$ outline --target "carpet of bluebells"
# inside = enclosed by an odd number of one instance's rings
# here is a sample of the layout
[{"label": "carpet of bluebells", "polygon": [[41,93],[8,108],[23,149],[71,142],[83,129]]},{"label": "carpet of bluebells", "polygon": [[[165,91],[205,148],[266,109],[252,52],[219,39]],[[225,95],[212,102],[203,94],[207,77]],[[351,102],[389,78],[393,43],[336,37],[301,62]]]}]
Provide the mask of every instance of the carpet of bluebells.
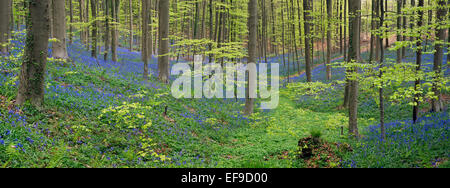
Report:
[{"label": "carpet of bluebells", "polygon": [[[68,45],[70,60],[64,62],[50,58],[47,67],[45,91],[45,106],[43,110],[37,110],[27,104],[20,108],[14,105],[16,94],[26,32],[20,31],[14,34],[10,56],[0,57],[0,167],[110,167],[151,167],[155,168],[170,167],[178,168],[187,167],[303,167],[295,158],[296,141],[309,134],[309,127],[328,125],[331,118],[342,115],[343,111],[336,108],[342,99],[342,93],[338,92],[340,85],[335,85],[336,89],[325,91],[320,99],[309,96],[303,96],[291,105],[286,105],[287,101],[283,99],[278,109],[267,111],[257,111],[254,116],[246,117],[240,113],[245,101],[232,99],[175,99],[170,96],[168,87],[158,83],[155,77],[157,73],[157,58],[153,57],[148,65],[151,75],[149,80],[142,79],[142,64],[140,53],[118,47],[118,62],[103,59],[103,54],[98,54],[98,58],[92,58],[86,46],[76,41]],[[449,122],[448,113],[436,114],[424,114],[416,126],[406,119],[408,112],[404,106],[387,107],[386,111],[388,123],[387,133],[388,139],[381,144],[377,126],[368,126],[376,122],[377,106],[374,100],[361,99],[360,104],[361,131],[364,136],[360,142],[355,142],[339,135],[339,130],[324,128],[328,141],[352,143],[353,151],[344,155],[339,167],[436,167],[448,164],[449,150],[448,130]],[[325,67],[317,58],[313,72],[314,80],[325,80]],[[281,76],[295,73],[294,69],[287,73],[287,67],[282,64],[282,57],[269,57],[269,63],[280,63]],[[333,68],[333,80],[343,79],[345,75],[343,68]],[[290,78],[290,82],[300,82],[306,79],[304,74]],[[432,55],[424,55],[424,61],[432,62]],[[285,130],[284,134],[271,134],[281,130]],[[400,111],[406,111],[405,114],[395,114]],[[307,126],[298,122],[310,122]],[[299,69],[305,69],[303,63]],[[447,68],[445,75],[450,75]],[[290,68],[294,67],[291,61]]]},{"label": "carpet of bluebells", "polygon": [[[13,105],[18,82],[17,78],[24,45],[24,32],[17,32],[12,42],[13,48],[10,56],[2,58],[0,66],[0,98],[0,164],[5,167],[121,167],[129,166],[140,167],[215,167],[217,158],[210,148],[219,144],[223,138],[227,137],[231,130],[247,125],[252,121],[240,114],[241,100],[231,102],[216,99],[196,101],[187,99],[183,100],[174,100],[169,97],[167,88],[156,81],[154,77],[147,81],[141,80],[143,64],[140,60],[140,54],[118,47],[119,63],[92,57],[82,44],[75,42],[67,47],[72,62],[62,62],[52,59],[48,59],[45,94],[46,107],[43,113],[25,105],[21,110]],[[134,127],[121,128],[119,124],[111,124],[99,118],[103,110],[137,103],[152,107],[152,111],[141,109],[127,112],[122,118],[145,114],[147,121],[135,123]],[[156,60],[154,57],[149,65],[152,75],[156,72]],[[152,127],[143,127],[150,121]],[[167,115],[162,115],[167,106]]]},{"label": "carpet of bluebells", "polygon": [[386,124],[386,140],[383,141],[380,135],[380,125],[369,126],[366,131],[365,135],[360,143],[356,144],[355,151],[348,156],[348,159],[341,164],[345,167],[358,168],[393,168],[397,167],[410,168],[423,167],[434,168],[446,162],[450,156],[450,150],[449,131],[450,120],[448,112],[443,113],[429,114],[419,118],[416,124],[411,121],[394,121]]}]

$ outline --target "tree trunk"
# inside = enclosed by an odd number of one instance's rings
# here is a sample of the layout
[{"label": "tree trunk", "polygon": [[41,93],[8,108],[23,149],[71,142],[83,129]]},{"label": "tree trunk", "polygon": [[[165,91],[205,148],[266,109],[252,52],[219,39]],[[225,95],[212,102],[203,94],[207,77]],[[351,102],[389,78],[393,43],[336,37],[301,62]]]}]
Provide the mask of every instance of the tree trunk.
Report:
[{"label": "tree trunk", "polygon": [[[271,0],[271,6],[272,28],[272,43],[271,41],[272,47],[272,53],[275,53],[278,57],[278,45],[276,45],[276,31],[275,26],[276,28],[275,21],[276,16],[275,18],[275,12],[274,8],[275,10],[274,0]],[[298,4],[298,1],[297,2]]]},{"label": "tree trunk", "polygon": [[[340,44],[340,53],[343,54],[344,49],[343,42],[344,44],[343,39],[343,28],[342,24],[343,20],[343,7],[341,3],[339,3],[340,2],[342,1],[338,0],[339,7],[338,9],[339,11],[339,28]],[[344,59],[345,61],[345,56]]]},{"label": "tree trunk", "polygon": [[[282,54],[283,62],[283,68],[286,69],[286,63],[285,54],[286,56],[285,49],[285,26],[284,11],[284,7],[282,3],[281,4],[281,12],[282,28],[282,50],[283,56]],[[289,81],[289,73],[288,75],[288,83]]]},{"label": "tree trunk", "polygon": [[149,39],[148,34],[149,36],[149,29],[148,31],[149,25],[149,17],[150,19],[149,12],[150,12],[149,5],[151,3],[150,0],[142,0],[142,52],[141,52],[143,63],[144,61],[143,73],[143,77],[146,81],[148,78],[148,72],[149,48],[148,50],[149,44]]},{"label": "tree trunk", "polygon": [[162,0],[164,1],[159,1],[159,51],[158,56],[159,54],[158,63],[158,71],[159,75],[158,76],[159,80],[163,83],[168,84],[169,80],[169,37],[169,10],[170,2],[168,1]]},{"label": "tree trunk", "polygon": [[[257,39],[258,17],[258,5],[257,0],[249,0],[248,6],[248,10],[249,14],[248,21],[249,39],[248,46],[248,63],[256,63],[257,45]],[[249,115],[253,114],[254,106],[254,101],[255,99],[250,96],[250,75],[248,71],[247,72],[247,78],[248,76],[246,91],[246,100],[245,105],[244,114]]]},{"label": "tree trunk", "polygon": [[[404,31],[406,31],[407,25],[407,17],[406,15],[402,15],[403,21],[403,26],[402,26]],[[402,47],[402,58],[403,60],[406,56],[406,48],[404,47]],[[406,0],[402,0],[402,8],[406,7]],[[406,36],[404,35],[403,34],[402,41],[406,41]]]},{"label": "tree trunk", "polygon": [[370,0],[372,1],[371,10],[371,30],[370,34],[371,34],[370,40],[370,44],[369,49],[370,47],[369,58],[369,63],[372,63],[373,59],[374,51],[375,47],[374,49],[375,38],[375,35],[373,30],[375,30],[375,18],[374,20],[375,14],[375,1],[377,0]]},{"label": "tree trunk", "polygon": [[69,1],[69,15],[70,13],[69,18],[70,23],[69,28],[69,44],[72,44],[73,40],[73,25],[72,27],[73,19],[73,5],[72,1]]},{"label": "tree trunk", "polygon": [[108,58],[109,49],[110,45],[110,12],[109,14],[111,0],[105,0],[105,18],[106,16],[105,23],[105,30],[104,41],[105,45],[104,54],[104,60],[106,61]]},{"label": "tree trunk", "polygon": [[29,10],[26,23],[27,31],[27,37],[25,47],[24,57],[19,77],[20,81],[18,91],[16,104],[21,105],[28,101],[39,109],[42,108],[44,101],[44,88],[47,56],[49,29],[49,15],[50,9],[49,4],[50,0],[29,0],[28,3]]},{"label": "tree trunk", "polygon": [[60,0],[53,0],[52,6],[53,16],[53,31],[54,37],[59,41],[53,42],[52,47],[52,54],[54,58],[61,59],[66,59],[68,58],[68,54],[66,46],[66,31],[65,2]]},{"label": "tree trunk", "polygon": [[[379,103],[380,117],[380,127],[381,137],[384,141],[386,138],[385,128],[384,119],[384,112],[385,114],[384,107],[384,99],[383,95],[384,91],[383,86],[379,88],[379,99],[380,105]],[[379,78],[381,79],[383,75],[383,73],[381,69],[383,68],[384,60],[384,50],[383,45],[380,45],[380,63]],[[383,2],[382,0],[378,0],[380,9],[381,10],[380,21],[379,27],[382,27],[384,23],[385,15],[385,10],[383,6]],[[380,43],[384,42],[383,41],[382,37],[380,37]],[[401,58],[401,54],[397,56]],[[381,81],[381,85],[383,85],[383,81]],[[396,51],[399,52],[399,51],[400,50]]]},{"label": "tree trunk", "polygon": [[441,74],[444,51],[444,45],[440,43],[440,41],[444,42],[446,39],[445,35],[446,33],[445,24],[444,22],[447,15],[447,10],[445,7],[446,3],[445,0],[439,0],[438,3],[438,7],[439,7],[436,14],[436,21],[438,25],[439,26],[435,29],[437,30],[436,39],[437,40],[435,46],[434,63],[433,70],[435,71],[436,75],[435,80],[433,84],[433,91],[437,97],[437,99],[433,99],[432,102],[432,109],[434,112],[438,112],[442,111],[444,106],[443,105],[441,100],[441,96],[439,83],[441,83],[440,78],[441,80]]},{"label": "tree trunk", "polygon": [[347,36],[347,13],[348,1],[350,0],[344,0],[344,59],[348,60],[348,53]]},{"label": "tree trunk", "polygon": [[[79,0],[79,22],[83,23],[84,21],[84,10],[83,6],[84,4],[84,0]],[[80,42],[84,44],[85,42],[85,35],[84,28],[82,25],[79,30],[80,36]],[[109,0],[104,0],[107,1]],[[52,30],[51,28],[50,30]]]},{"label": "tree trunk", "polygon": [[119,20],[118,19],[118,14],[119,0],[112,0],[111,9],[112,15],[111,13],[112,19],[115,22],[111,31],[112,32],[111,48],[112,61],[117,62],[117,55],[118,37],[118,27],[117,25]]},{"label": "tree trunk", "polygon": [[312,10],[311,3],[310,1],[305,0],[303,1],[304,13],[304,18],[305,24],[304,22],[305,42],[305,58],[306,70],[307,82],[312,82],[311,66],[312,62],[311,51],[311,45],[312,41],[311,36],[312,35],[310,30],[311,30],[311,11]]},{"label": "tree trunk", "polygon": [[[401,14],[402,4],[402,0],[397,0],[397,33],[396,35],[397,39],[398,42],[402,40],[401,31],[400,31],[402,27],[402,22],[401,24],[402,19]],[[402,61],[402,50],[400,47],[397,51],[397,63],[401,63]]]},{"label": "tree trunk", "polygon": [[[361,12],[360,14],[361,6],[361,0],[349,0],[350,23],[349,28],[349,35],[350,33],[349,42],[349,60],[353,62],[358,62],[360,58],[360,26]],[[357,116],[358,104],[358,83],[357,79],[353,78],[349,82],[349,134],[356,137],[359,137],[358,128]],[[352,74],[357,74],[357,67],[355,67],[349,72]]]},{"label": "tree trunk", "polygon": [[129,0],[129,11],[130,15],[129,13],[130,19],[129,28],[130,32],[129,41],[129,49],[131,53],[133,50],[133,45],[134,41],[133,34],[134,36],[133,29],[133,16],[134,18],[133,11],[133,7],[132,0]]},{"label": "tree trunk", "polygon": [[8,49],[7,45],[8,41],[8,35],[10,28],[9,29],[11,18],[11,13],[12,15],[11,8],[11,0],[2,0],[0,3],[0,53],[4,53],[4,54],[8,53]]},{"label": "tree trunk", "polygon": [[[416,73],[421,70],[422,54],[422,44],[421,40],[418,40],[416,46],[417,46],[416,59]],[[420,96],[419,94],[415,94],[414,97],[413,116],[413,122],[416,123],[419,115],[419,100]],[[418,18],[417,27],[422,27],[424,11],[420,9],[418,12],[419,17]],[[417,91],[419,88],[420,83],[420,79],[416,79],[415,84],[415,90]],[[424,0],[419,0],[418,5],[419,8],[423,8],[424,4]],[[421,38],[422,34],[419,30],[419,35]]]},{"label": "tree trunk", "polygon": [[96,21],[95,19],[97,18],[97,1],[93,0],[91,0],[91,13],[93,18],[95,21],[92,24],[92,33],[91,35],[92,39],[92,43],[91,56],[97,59],[97,37],[98,21]]},{"label": "tree trunk", "polygon": [[[214,15],[213,14],[213,0],[210,0],[209,3],[209,10],[210,16],[209,23],[210,21],[209,36],[211,38],[208,38],[212,41],[214,41],[213,26]],[[209,56],[209,63],[212,63],[213,56],[211,53]],[[212,43],[210,43],[209,46],[209,50],[212,51]]]},{"label": "tree trunk", "polygon": [[[413,10],[412,13],[410,17],[410,30],[413,30],[415,21],[415,13]],[[409,8],[414,8],[415,6],[415,4],[416,0],[410,0],[410,5],[411,7]],[[410,41],[414,41],[415,40],[414,37],[411,36],[410,39]]]},{"label": "tree trunk", "polygon": [[332,46],[331,41],[331,26],[330,21],[332,18],[332,0],[326,0],[327,10],[327,21],[328,25],[327,30],[327,61],[326,74],[327,80],[331,80],[331,50]]},{"label": "tree trunk", "polygon": [[[88,24],[87,25],[85,31],[86,41],[85,41],[87,48],[88,52],[89,51],[91,47],[90,40],[90,32],[89,34],[90,29],[90,25]],[[85,23],[87,23],[91,22],[89,20],[89,8],[90,6],[89,1],[91,0],[85,0],[85,4],[86,3],[84,7],[85,7]]]}]

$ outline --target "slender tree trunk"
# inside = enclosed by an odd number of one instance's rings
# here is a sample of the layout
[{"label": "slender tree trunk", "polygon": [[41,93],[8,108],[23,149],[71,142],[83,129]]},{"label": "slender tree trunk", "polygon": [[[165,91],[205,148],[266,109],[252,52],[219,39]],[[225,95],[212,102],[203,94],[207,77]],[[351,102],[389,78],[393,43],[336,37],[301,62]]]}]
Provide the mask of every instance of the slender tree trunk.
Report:
[{"label": "slender tree trunk", "polygon": [[[275,20],[276,22],[275,18],[276,20],[275,14],[276,16],[275,11],[275,7],[274,0],[271,0],[271,9],[272,21],[271,19],[272,23],[272,43],[271,41],[272,47],[272,53],[275,53],[278,57],[278,45],[276,45],[276,31],[275,26],[276,28]],[[297,2],[298,4],[298,1]]]},{"label": "slender tree trunk", "polygon": [[[89,34],[90,36],[89,30],[90,32],[90,25],[88,24],[85,29],[85,41],[86,39],[85,43],[87,47],[88,52],[89,51],[91,46],[90,43],[90,38]],[[84,7],[85,9],[84,13],[86,14],[84,14],[85,18],[84,16],[85,23],[89,23],[89,0],[85,0],[86,5],[85,3]]]},{"label": "slender tree trunk", "polygon": [[[403,27],[402,25],[404,31],[406,31],[407,25],[407,16],[402,14],[403,24],[402,22]],[[403,60],[406,56],[406,48],[404,47],[402,47],[402,58]],[[402,8],[405,8],[406,6],[406,0],[402,0]],[[404,35],[403,34],[402,41],[406,41],[406,36]]]},{"label": "slender tree trunk", "polygon": [[169,80],[169,37],[169,9],[170,5],[169,1],[166,1],[162,0],[164,1],[159,1],[159,51],[158,56],[159,54],[158,63],[158,73],[159,73],[158,77],[161,82],[164,83],[168,84]]},{"label": "slender tree trunk", "polygon": [[[157,48],[159,40],[159,32],[154,32],[154,38],[153,36],[154,40],[153,43],[154,47],[151,49],[155,49],[154,50],[155,55],[157,53],[156,49],[160,50],[158,49],[160,48]],[[159,8],[159,4],[160,0],[155,0],[154,11],[155,13],[156,15],[155,14],[156,19],[159,13],[158,10]],[[158,12],[158,13],[157,15],[156,13]]]},{"label": "slender tree trunk", "polygon": [[[213,47],[212,41],[214,41],[214,37],[215,39],[213,32],[214,23],[213,22],[214,18],[213,9],[213,0],[210,0],[209,3],[209,12],[210,16],[209,21],[210,26],[209,29],[209,35],[211,42],[209,45],[209,50],[212,51],[212,47]],[[211,53],[209,56],[209,63],[212,63],[213,56]]]},{"label": "slender tree trunk", "polygon": [[[421,40],[418,40],[416,46],[417,46],[416,59],[416,73],[421,70],[422,54],[422,44]],[[419,115],[419,100],[420,96],[419,94],[415,94],[414,97],[413,116],[413,122],[416,123]],[[417,27],[422,27],[424,11],[420,9],[418,12],[419,17],[418,18]],[[419,88],[420,83],[420,79],[416,79],[415,84],[415,90],[416,92]],[[419,0],[418,5],[419,8],[423,8],[424,4],[424,0]],[[422,34],[419,30],[419,35],[421,39]]]},{"label": "slender tree trunk", "polygon": [[331,50],[332,46],[331,41],[332,41],[331,37],[331,26],[330,21],[332,17],[332,0],[326,0],[327,10],[327,27],[328,25],[327,32],[327,65],[326,70],[327,80],[331,80]]},{"label": "slender tree trunk", "polygon": [[433,79],[435,80],[433,84],[433,91],[437,97],[437,99],[433,99],[432,102],[432,109],[434,112],[438,112],[442,111],[444,106],[443,105],[441,100],[441,96],[439,83],[441,83],[440,79],[441,79],[442,62],[443,62],[444,45],[437,41],[442,41],[443,43],[446,39],[445,35],[446,31],[444,22],[447,15],[447,9],[445,8],[446,4],[445,0],[438,0],[438,9],[436,15],[436,21],[438,25],[439,26],[435,29],[437,30],[436,39],[437,40],[435,46],[434,63],[433,70],[435,71],[436,77]]},{"label": "slender tree trunk", "polygon": [[104,59],[105,61],[109,58],[108,57],[110,42],[110,15],[111,17],[110,12],[109,14],[111,0],[105,0],[105,17],[106,15],[105,24],[105,30],[104,41],[105,45],[104,54]]},{"label": "slender tree trunk", "polygon": [[149,34],[150,36],[149,32],[149,18],[152,18],[149,16],[150,8],[150,4],[151,4],[150,0],[142,0],[142,12],[141,10],[142,16],[142,52],[141,52],[143,63],[144,61],[143,73],[143,77],[146,81],[148,78],[148,69],[149,51]]},{"label": "slender tree trunk", "polygon": [[[8,38],[12,38],[13,33],[12,33],[15,29],[14,30],[15,26],[15,13],[14,15],[15,10],[14,5],[12,1],[13,0],[8,0],[9,4],[8,6],[9,8],[10,13],[9,16],[10,18],[9,23]],[[9,47],[8,50],[9,52]]]},{"label": "slender tree trunk", "polygon": [[[402,0],[397,0],[397,31],[396,38],[397,36],[397,41],[401,41],[402,39],[401,33],[402,25],[401,21],[402,21],[401,13],[402,5]],[[402,61],[402,50],[400,47],[397,51],[397,63],[401,63]]]},{"label": "slender tree trunk", "polygon": [[374,20],[375,14],[375,1],[377,0],[370,0],[372,1],[371,10],[371,28],[370,35],[371,33],[370,42],[370,46],[369,59],[369,63],[372,63],[373,59],[374,50],[375,36],[374,32],[375,28],[375,18]]},{"label": "slender tree trunk", "polygon": [[0,53],[4,53],[4,54],[8,53],[8,49],[7,45],[8,41],[8,35],[10,28],[9,28],[11,20],[11,13],[12,15],[11,8],[11,0],[2,0],[0,3]]},{"label": "slender tree trunk", "polygon": [[131,53],[133,50],[134,39],[133,36],[134,38],[133,25],[133,16],[134,18],[133,11],[133,7],[132,0],[129,0],[129,14],[130,18],[128,19],[130,19],[129,28],[130,32],[129,41],[129,49]]},{"label": "slender tree trunk", "polygon": [[348,60],[348,53],[347,36],[347,13],[348,1],[350,0],[344,0],[344,59]]},{"label": "slender tree trunk", "polygon": [[69,44],[72,44],[73,40],[73,25],[72,27],[73,21],[73,5],[72,1],[69,1],[69,19],[70,23],[69,28]]},{"label": "slender tree trunk", "polygon": [[[350,39],[349,46],[349,60],[354,62],[358,62],[360,58],[360,26],[361,12],[360,14],[361,6],[361,0],[349,0],[350,23],[349,28],[350,29],[349,34],[350,34],[349,41]],[[357,79],[352,78],[349,82],[349,132],[351,136],[359,137],[358,128],[357,116],[358,106],[358,83]],[[357,68],[355,67],[349,72],[352,74],[357,74]]]},{"label": "slender tree trunk", "polygon": [[[385,128],[384,119],[384,112],[385,114],[384,107],[384,99],[383,95],[384,91],[383,86],[379,88],[379,99],[380,105],[379,103],[380,113],[380,127],[381,137],[384,141],[386,138]],[[383,68],[384,64],[384,50],[383,45],[380,45],[380,62],[379,78],[382,80],[383,72],[381,69]],[[382,27],[384,23],[385,15],[385,11],[383,6],[383,2],[382,0],[378,0],[380,9],[381,11],[380,19],[380,23],[379,27]],[[380,37],[380,43],[384,42],[383,41],[382,37]],[[381,80],[381,85],[383,85],[383,80],[382,82]]]},{"label": "slender tree trunk", "polygon": [[[429,9],[431,10],[428,10],[428,19],[427,21],[428,25],[432,25],[433,24],[432,22],[433,14],[433,10]],[[428,45],[428,41],[429,37],[427,34],[425,41],[424,50],[427,51]],[[432,7],[430,6],[432,6],[432,2],[431,1],[433,0],[428,0],[428,6]],[[444,5],[445,7],[445,2]]]},{"label": "slender tree trunk", "polygon": [[[384,0],[384,4],[385,3],[383,11],[386,11],[384,12],[388,11],[388,1],[386,0]],[[390,38],[386,37],[385,42],[386,48],[389,48],[390,44],[389,46],[389,39]],[[385,35],[387,35],[387,31],[386,30]],[[389,27],[387,24],[386,27]]]},{"label": "slender tree trunk", "polygon": [[[412,11],[410,18],[410,30],[413,30],[416,19],[415,21],[415,11]],[[413,7],[414,9],[415,5],[416,0],[410,0],[410,5],[412,9]],[[415,40],[414,37],[411,36],[410,39],[410,41],[414,41]]]},{"label": "slender tree trunk", "polygon": [[44,102],[44,88],[47,56],[49,29],[50,31],[49,22],[49,15],[50,9],[49,4],[50,0],[29,0],[27,4],[29,8],[27,18],[27,38],[25,48],[24,57],[19,77],[20,81],[16,102],[19,106],[28,101],[33,105],[41,109]]},{"label": "slender tree trunk", "polygon": [[66,31],[65,2],[60,0],[53,0],[52,6],[53,16],[53,31],[54,37],[59,41],[53,42],[52,47],[52,54],[54,58],[61,59],[66,59],[68,58],[68,54],[66,44]]},{"label": "slender tree trunk", "polygon": [[[258,17],[258,5],[257,0],[249,0],[248,7],[249,16],[248,21],[249,38],[248,47],[248,63],[256,63],[257,45],[257,39]],[[246,91],[246,100],[245,105],[244,114],[249,115],[253,114],[254,106],[254,101],[255,99],[250,96],[250,83],[251,85],[250,74],[248,70],[247,73],[247,78],[248,76]]]},{"label": "slender tree trunk", "polygon": [[[344,12],[343,11],[343,7],[341,3],[339,3],[340,2],[342,1],[338,0],[339,8],[338,9],[340,13],[339,14],[339,27],[340,43],[340,53],[343,54],[344,54],[343,33],[343,16]],[[344,58],[345,60],[345,55]]]},{"label": "slender tree trunk", "polygon": [[[84,10],[83,6],[84,4],[84,0],[79,0],[79,22],[84,22]],[[81,43],[85,44],[85,34],[84,30],[85,30],[83,26],[81,26],[79,30]],[[51,28],[50,30],[52,30]]]},{"label": "slender tree trunk", "polygon": [[[285,54],[286,56],[285,48],[286,44],[285,46],[285,26],[284,11],[284,7],[282,2],[281,4],[281,12],[282,28],[282,50],[283,56],[282,54],[283,62],[283,66],[285,70],[286,68],[286,63],[285,59],[286,61]],[[289,81],[289,76],[291,75],[287,74],[288,76],[288,83]]]},{"label": "slender tree trunk", "polygon": [[203,0],[202,3],[202,17],[201,30],[201,34],[200,38],[205,38],[206,36],[206,30],[205,26],[206,20],[206,0]]},{"label": "slender tree trunk", "polygon": [[92,39],[92,43],[91,56],[95,58],[97,58],[97,37],[98,21],[95,20],[97,18],[97,5],[96,0],[91,0],[91,10],[92,18],[96,21],[93,22],[92,30],[92,34],[91,35]]},{"label": "slender tree trunk", "polygon": [[[447,42],[447,49],[450,49],[450,28],[447,33],[447,39],[448,37]],[[450,63],[450,53],[447,53],[447,65],[449,65]],[[450,0],[447,0],[447,4],[450,5]],[[450,7],[448,11],[449,13],[450,15]]]},{"label": "slender tree trunk", "polygon": [[305,58],[306,70],[307,82],[312,82],[311,65],[312,64],[311,51],[312,50],[311,45],[312,41],[311,36],[311,22],[312,18],[311,17],[311,13],[312,9],[310,1],[305,0],[303,1],[304,13],[304,18],[305,24],[304,22],[305,40]]},{"label": "slender tree trunk", "polygon": [[112,0],[111,9],[111,16],[113,21],[115,22],[111,31],[112,33],[111,47],[112,61],[117,62],[117,55],[118,37],[118,32],[117,28],[118,20],[118,10],[119,4],[118,6],[119,0]]}]

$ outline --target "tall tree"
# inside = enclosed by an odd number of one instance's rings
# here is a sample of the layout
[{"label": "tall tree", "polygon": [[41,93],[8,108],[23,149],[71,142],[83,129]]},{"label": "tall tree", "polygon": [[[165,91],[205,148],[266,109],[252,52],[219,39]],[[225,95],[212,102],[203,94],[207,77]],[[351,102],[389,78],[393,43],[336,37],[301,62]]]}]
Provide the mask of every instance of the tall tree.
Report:
[{"label": "tall tree", "polygon": [[8,51],[7,42],[8,44],[8,38],[9,28],[11,20],[11,15],[9,14],[12,14],[11,9],[11,0],[2,0],[0,3],[0,52],[3,53],[7,53]]},{"label": "tall tree", "polygon": [[167,84],[169,81],[169,10],[170,4],[169,0],[161,0],[163,1],[159,1],[159,32],[158,65],[158,73],[159,73],[158,77],[160,81]]},{"label": "tall tree", "polygon": [[[447,39],[448,37],[447,42],[448,46],[447,44],[447,49],[450,49],[450,28],[448,34]],[[450,53],[447,53],[447,64],[450,64]],[[450,0],[447,0],[447,4],[450,5]],[[449,13],[450,15],[450,7],[448,11]]]},{"label": "tall tree", "polygon": [[[349,0],[349,13],[350,17],[349,28],[349,51],[348,55],[349,61],[357,63],[360,58],[360,28],[361,11],[360,13],[361,7],[361,0]],[[354,136],[359,137],[358,128],[357,116],[358,106],[358,82],[356,78],[351,78],[349,81],[349,133]],[[357,74],[357,67],[353,67],[350,71],[351,74]]]},{"label": "tall tree", "polygon": [[92,39],[92,43],[91,56],[95,58],[97,58],[97,36],[98,22],[96,16],[97,18],[97,2],[96,0],[92,0],[90,1],[91,5],[91,13],[94,21],[92,23],[92,33],[91,35]]},{"label": "tall tree", "polygon": [[[402,25],[402,19],[401,15],[402,5],[402,0],[397,0],[397,31],[396,38],[397,36],[397,41],[401,41],[402,39],[401,33]],[[402,54],[402,48],[399,48],[397,51],[397,63],[401,63],[403,55]]]},{"label": "tall tree", "polygon": [[376,0],[371,0],[371,30],[370,34],[371,34],[370,40],[370,44],[369,49],[370,47],[369,56],[369,63],[372,63],[373,59],[374,51],[375,50],[374,43],[376,43],[375,38],[375,32],[374,34],[375,26],[375,12]]},{"label": "tall tree", "polygon": [[[422,46],[422,31],[419,30],[419,40],[417,40],[416,45],[417,50],[416,53],[416,73],[420,72],[422,61],[422,55],[423,51]],[[419,101],[420,95],[417,91],[414,96],[413,117],[413,122],[416,123],[419,115]],[[424,0],[419,0],[418,3],[418,16],[417,27],[421,28],[423,24],[424,10],[423,11],[424,4]],[[416,79],[415,84],[414,82],[415,91],[419,90],[421,80],[420,79]]]},{"label": "tall tree", "polygon": [[73,18],[74,18],[73,15],[73,4],[71,0],[67,1],[69,2],[69,22],[70,20],[69,29],[69,44],[72,44],[73,40],[73,27],[72,25],[74,21]]},{"label": "tall tree", "polygon": [[142,49],[141,56],[142,54],[142,59],[144,63],[143,72],[144,70],[143,75],[144,79],[147,79],[148,77],[148,72],[149,48],[149,35],[151,35],[149,32],[149,18],[150,18],[149,14],[150,10],[149,8],[151,3],[150,0],[142,0]]},{"label": "tall tree", "polygon": [[[380,126],[381,137],[384,141],[386,138],[385,128],[384,117],[385,112],[384,109],[384,99],[383,95],[384,91],[383,85],[383,81],[381,81],[381,86],[379,89],[379,96]],[[385,8],[382,0],[378,0],[378,7],[380,8],[381,14],[379,20],[379,27],[380,29],[383,25],[385,20]],[[383,75],[383,73],[382,69],[384,65],[384,49],[383,45],[380,45],[380,50],[379,75],[379,79],[382,79]],[[379,37],[380,41],[378,42],[382,43],[383,41],[383,37]],[[400,56],[401,58],[401,54],[397,54],[399,59]],[[399,52],[400,50],[396,51]]]},{"label": "tall tree", "polygon": [[[258,17],[258,5],[257,0],[249,0],[248,7],[248,15],[249,13],[248,22],[249,37],[248,46],[248,63],[256,63],[257,47],[257,39]],[[247,75],[248,81],[247,79],[246,96],[246,100],[245,105],[244,114],[249,115],[253,113],[254,107],[254,98],[252,98],[250,94],[251,90],[250,88],[251,84],[255,84],[251,82],[250,73],[251,72],[247,71]]]},{"label": "tall tree", "polygon": [[39,108],[42,107],[44,100],[44,85],[47,56],[49,30],[49,4],[50,0],[30,0],[26,2],[29,9],[26,19],[27,36],[25,47],[24,59],[22,64],[19,78],[20,80],[16,103],[21,105],[28,101],[33,105]]},{"label": "tall tree", "polygon": [[446,39],[445,35],[446,31],[445,26],[445,22],[447,15],[446,3],[445,0],[438,0],[438,7],[436,15],[437,28],[436,29],[437,32],[436,37],[435,51],[434,58],[434,62],[433,71],[434,69],[436,75],[434,79],[435,79],[434,83],[433,84],[433,91],[437,98],[432,100],[432,110],[435,112],[439,112],[443,110],[443,104],[441,100],[441,94],[439,85],[441,76],[442,65],[444,52],[444,45],[440,42],[444,42]]},{"label": "tall tree", "polygon": [[118,27],[119,19],[118,21],[119,10],[120,0],[111,0],[112,4],[111,5],[111,17],[114,23],[113,22],[113,27],[111,31],[111,49],[112,61],[117,62],[117,55],[118,37]]},{"label": "tall tree", "polygon": [[[110,12],[111,0],[104,0],[105,17],[105,21],[104,26],[105,24],[104,44],[105,44],[104,51],[104,58],[105,62],[107,60],[110,46]],[[79,0],[81,1],[83,0]]]},{"label": "tall tree", "polygon": [[307,82],[312,82],[312,75],[311,71],[312,61],[311,53],[312,47],[311,43],[313,42],[311,30],[311,25],[312,19],[311,14],[312,8],[311,3],[313,2],[306,0],[303,1],[304,13],[304,22],[305,42],[305,60],[306,70]]},{"label": "tall tree", "polygon": [[[85,1],[83,0],[79,0],[79,22],[83,23],[85,18],[84,13],[85,15],[85,9],[83,8],[85,3]],[[86,39],[84,26],[81,26],[79,33],[80,33],[80,39],[82,43],[85,43]],[[104,0],[107,1],[109,0]],[[51,30],[52,32],[52,29]]]},{"label": "tall tree", "polygon": [[62,59],[66,59],[68,58],[68,54],[66,44],[66,27],[65,6],[65,1],[57,0],[53,0],[52,6],[53,26],[53,34],[57,41],[52,43],[52,54],[54,58]]},{"label": "tall tree", "polygon": [[332,46],[331,41],[332,40],[331,37],[331,24],[330,24],[332,16],[332,0],[326,0],[327,12],[327,23],[328,21],[327,28],[327,64],[326,71],[327,79],[330,80],[331,80],[331,50]]},{"label": "tall tree", "polygon": [[134,41],[133,34],[134,36],[133,29],[133,16],[134,18],[133,11],[133,5],[132,0],[129,0],[129,29],[130,33],[129,40],[129,49],[131,53],[133,50],[133,45]]}]

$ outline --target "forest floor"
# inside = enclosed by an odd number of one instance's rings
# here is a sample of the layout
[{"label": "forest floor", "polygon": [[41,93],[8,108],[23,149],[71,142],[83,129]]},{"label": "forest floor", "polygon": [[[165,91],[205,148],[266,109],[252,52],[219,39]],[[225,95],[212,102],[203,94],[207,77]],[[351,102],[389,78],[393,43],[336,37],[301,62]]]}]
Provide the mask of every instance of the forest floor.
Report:
[{"label": "forest floor", "polygon": [[[172,167],[176,168],[191,167],[262,167],[266,168],[287,167],[449,167],[450,144],[448,140],[450,120],[447,112],[436,114],[422,112],[419,125],[409,122],[410,107],[406,105],[387,105],[386,113],[388,141],[380,143],[377,130],[378,108],[376,102],[363,94],[360,98],[359,125],[363,138],[359,141],[346,138],[347,113],[338,107],[342,102],[343,94],[339,88],[324,92],[320,97],[304,96],[294,100],[284,95],[286,89],[282,88],[279,108],[268,111],[257,110],[254,115],[247,117],[240,114],[245,101],[230,99],[175,99],[170,96],[169,88],[157,82],[153,75],[149,81],[142,80],[140,54],[119,48],[119,62],[92,59],[82,44],[75,43],[68,46],[73,65],[50,59],[46,81],[45,110],[39,111],[30,106],[19,108],[14,105],[17,81],[24,41],[23,32],[15,37],[12,55],[1,59],[0,68],[0,167]],[[313,74],[314,79],[325,81],[324,65],[317,61]],[[306,146],[313,148],[313,157],[303,159],[300,152]],[[307,145],[307,138],[313,134],[321,138],[320,145]],[[333,67],[333,79],[342,79],[345,71]],[[304,74],[292,76],[293,81],[300,82],[304,80]],[[155,76],[157,62],[154,57],[150,69]],[[425,55],[424,62],[432,62],[432,55]],[[410,55],[404,61],[411,61],[415,58]],[[447,77],[450,71],[444,65]],[[388,51],[388,57],[395,55]]]}]

